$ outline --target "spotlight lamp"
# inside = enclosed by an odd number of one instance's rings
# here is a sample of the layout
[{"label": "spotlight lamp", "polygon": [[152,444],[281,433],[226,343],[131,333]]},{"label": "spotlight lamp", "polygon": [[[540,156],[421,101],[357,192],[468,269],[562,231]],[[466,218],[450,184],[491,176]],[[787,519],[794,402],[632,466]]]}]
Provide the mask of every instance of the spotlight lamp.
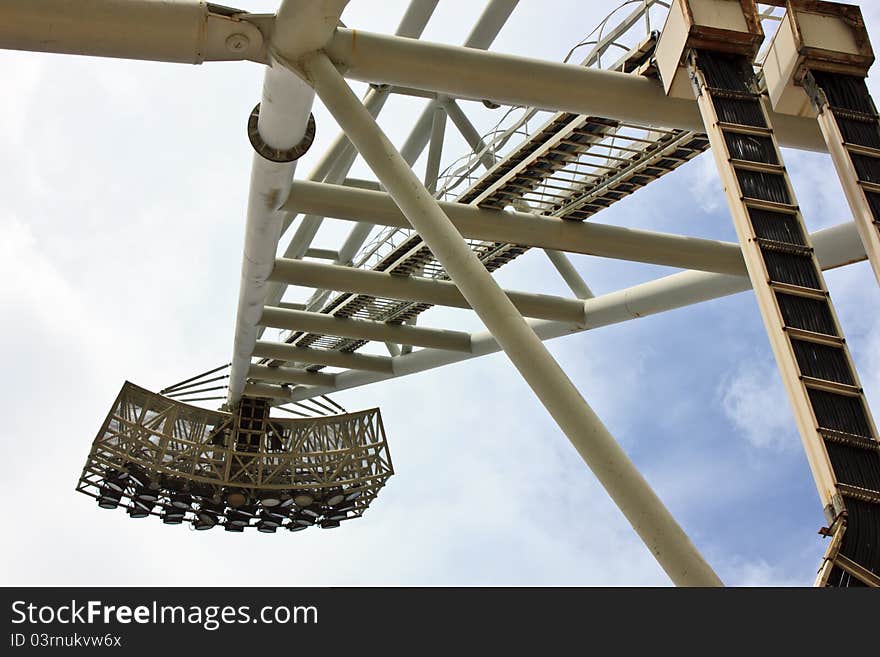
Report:
[{"label": "spotlight lamp", "polygon": [[346,500],[346,497],[340,489],[336,489],[329,492],[325,498],[325,504],[328,506],[334,507]]},{"label": "spotlight lamp", "polygon": [[[254,527],[261,533],[275,533],[279,527],[295,532],[315,526],[335,529],[341,521],[361,517],[393,472],[379,409],[304,419],[270,417],[270,407],[266,399],[245,397],[233,414],[203,409],[125,383],[94,442],[76,489],[96,499],[101,509],[123,508],[132,519],[156,516],[166,525],[189,523],[194,530],[203,531],[222,526],[225,531],[238,532]],[[228,438],[218,442],[219,434]]]}]

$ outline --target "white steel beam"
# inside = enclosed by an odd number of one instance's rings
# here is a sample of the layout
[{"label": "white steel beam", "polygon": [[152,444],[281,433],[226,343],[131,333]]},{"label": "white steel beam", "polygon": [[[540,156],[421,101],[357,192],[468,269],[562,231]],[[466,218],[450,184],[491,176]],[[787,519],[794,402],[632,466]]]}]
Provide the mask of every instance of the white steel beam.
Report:
[{"label": "white steel beam", "polygon": [[387,374],[393,373],[392,359],[388,357],[310,348],[298,347],[288,344],[265,341],[257,341],[254,351],[254,356],[260,358],[267,358],[294,363],[301,363],[323,365]]},{"label": "white steel beam", "polygon": [[[695,101],[667,97],[658,82],[641,76],[440,44],[397,38],[358,30],[338,29],[324,50],[347,78],[373,83],[408,86],[455,97],[477,100],[488,99],[498,103],[602,117],[646,125],[700,132],[705,131]],[[783,146],[825,152],[827,148],[814,120],[772,113],[771,117]]]},{"label": "white steel beam", "polygon": [[447,114],[469,146],[475,153],[479,153],[480,161],[487,170],[492,168],[496,162],[495,156],[487,150],[487,145],[471,122],[455,100],[446,96],[441,96],[440,100]]},{"label": "white steel beam", "polygon": [[308,248],[303,257],[334,261],[336,261],[339,257],[339,251],[329,249],[315,248]]},{"label": "white steel beam", "polygon": [[574,266],[566,254],[559,251],[548,249],[543,250],[548,258],[574,295],[579,299],[583,300],[591,298],[595,296],[591,289]]},{"label": "white steel beam", "polygon": [[[372,296],[469,309],[469,304],[453,282],[416,277],[393,275],[391,273],[279,258],[269,279],[305,286]],[[583,303],[577,300],[546,295],[512,291],[504,291],[523,316],[581,324],[585,320]]]},{"label": "white steel beam", "polygon": [[265,40],[260,27],[269,31],[273,16],[260,16],[208,4],[199,0],[178,0],[171,2],[155,0],[4,0],[0,4],[0,48],[55,53],[195,64],[210,61],[249,60],[268,64]]},{"label": "white steel beam", "polygon": [[[649,316],[750,290],[750,283],[747,277],[687,271],[594,298],[584,305],[588,320],[586,327],[567,323],[539,320],[529,322],[542,341]],[[285,391],[281,396],[287,399],[304,400],[320,394],[356,388],[386,380],[422,372],[501,351],[500,347],[490,332],[472,334],[472,352],[467,354],[427,349],[393,359],[394,371],[392,375],[358,371],[349,371],[338,374],[333,387],[300,387]],[[832,269],[865,260],[866,256],[855,225],[849,222],[810,235],[823,270]]]},{"label": "white steel beam", "polygon": [[326,314],[266,307],[263,311],[260,323],[265,326],[290,330],[358,339],[393,343],[465,352],[470,351],[470,333],[463,332],[385,323],[380,321],[340,318]]},{"label": "white steel beam", "polygon": [[[530,324],[543,341],[649,316],[739,293],[752,289],[748,277],[693,271],[686,271],[596,297],[584,303],[586,326],[551,321],[531,320]],[[854,222],[849,222],[810,234],[822,270],[829,270],[849,265],[867,259]],[[393,378],[414,374],[478,357],[499,352],[501,348],[489,332],[473,333],[471,354],[460,354],[430,349],[425,349],[393,360]],[[385,380],[389,376],[353,371],[338,374],[333,389],[298,389],[292,393],[292,399],[307,399],[315,394],[355,388]]]},{"label": "white steel beam", "polygon": [[284,367],[271,367],[260,365],[251,365],[248,371],[248,379],[287,384],[297,384],[326,387],[332,387],[334,383],[334,375],[308,371],[296,368]]},{"label": "white steel beam", "polygon": [[636,468],[507,297],[375,122],[364,109],[331,62],[322,52],[302,60],[303,69],[312,81],[319,96],[410,222],[458,286],[462,293],[621,510],[654,556],[675,583],[681,585],[722,585],[720,580]]},{"label": "white steel beam", "polygon": [[444,108],[441,103],[435,103],[433,110],[431,135],[425,176],[425,186],[432,195],[436,195],[439,174],[443,149],[447,116]]},{"label": "white steel beam", "polygon": [[[267,278],[272,269],[285,215],[280,206],[287,197],[296,167],[296,161],[275,163],[254,152],[248,202],[241,281],[237,310],[228,396],[228,405],[235,406],[241,397],[258,333],[258,323],[267,295]],[[257,128],[259,138],[272,149],[290,150],[301,142],[306,132],[315,92],[299,77],[276,62],[266,69]],[[321,0],[317,2],[302,0],[285,0],[279,9],[273,33],[273,46],[290,58],[298,56],[295,48],[309,44],[312,39],[320,40],[322,25],[325,38],[334,28],[348,0]]]},{"label": "white steel beam", "polygon": [[244,395],[255,397],[259,397],[282,400],[286,402],[292,401],[290,397],[293,389],[285,385],[277,385],[261,383],[247,383],[244,389]]},{"label": "white steel beam", "polygon": [[[618,227],[592,222],[578,222],[529,213],[483,209],[472,205],[441,202],[440,207],[464,237],[490,241],[496,241],[682,268],[733,274],[745,274],[745,269],[739,246],[733,243]],[[410,227],[408,222],[389,194],[318,183],[294,181],[290,196],[284,206],[285,210],[311,212],[339,219],[399,227]]]}]

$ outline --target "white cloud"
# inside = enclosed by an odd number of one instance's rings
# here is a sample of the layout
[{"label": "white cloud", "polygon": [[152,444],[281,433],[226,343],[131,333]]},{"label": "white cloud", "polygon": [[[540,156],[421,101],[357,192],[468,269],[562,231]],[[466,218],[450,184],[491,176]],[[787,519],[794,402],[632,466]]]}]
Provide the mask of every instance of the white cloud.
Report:
[{"label": "white cloud", "polygon": [[799,444],[794,431],[792,414],[775,363],[752,360],[744,363],[733,373],[723,381],[719,389],[720,403],[726,418],[749,443],[757,448],[778,450],[793,449]]}]

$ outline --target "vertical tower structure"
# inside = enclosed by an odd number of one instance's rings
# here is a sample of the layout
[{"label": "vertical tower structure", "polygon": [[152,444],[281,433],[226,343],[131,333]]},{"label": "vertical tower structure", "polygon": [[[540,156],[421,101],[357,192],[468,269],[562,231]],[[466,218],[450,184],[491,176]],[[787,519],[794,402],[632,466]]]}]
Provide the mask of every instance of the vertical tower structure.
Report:
[{"label": "vertical tower structure", "polygon": [[816,117],[839,177],[875,275],[880,283],[880,119],[864,79],[875,59],[860,8],[856,6],[816,0],[788,0],[785,16],[771,44],[763,68],[771,101],[776,112]]},{"label": "vertical tower structure", "polygon": [[792,407],[829,525],[822,531],[832,538],[816,584],[837,586],[880,585],[880,444],[874,423],[803,219],[755,74],[754,60],[764,36],[756,4],[750,0],[677,0],[673,5],[657,50],[658,64],[668,95],[695,94],[767,333]]}]

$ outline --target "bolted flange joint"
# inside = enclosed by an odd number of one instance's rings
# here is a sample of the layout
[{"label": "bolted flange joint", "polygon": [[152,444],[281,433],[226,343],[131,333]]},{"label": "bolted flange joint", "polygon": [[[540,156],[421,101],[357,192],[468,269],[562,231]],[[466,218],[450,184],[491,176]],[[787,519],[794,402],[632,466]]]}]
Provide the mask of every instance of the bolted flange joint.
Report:
[{"label": "bolted flange joint", "polygon": [[272,162],[281,163],[293,162],[302,157],[310,148],[314,140],[316,132],[316,126],[314,115],[310,114],[305,133],[301,141],[290,149],[279,149],[269,146],[262,138],[259,133],[258,126],[260,103],[258,103],[250,114],[247,129],[249,140],[255,151],[263,158]]}]

